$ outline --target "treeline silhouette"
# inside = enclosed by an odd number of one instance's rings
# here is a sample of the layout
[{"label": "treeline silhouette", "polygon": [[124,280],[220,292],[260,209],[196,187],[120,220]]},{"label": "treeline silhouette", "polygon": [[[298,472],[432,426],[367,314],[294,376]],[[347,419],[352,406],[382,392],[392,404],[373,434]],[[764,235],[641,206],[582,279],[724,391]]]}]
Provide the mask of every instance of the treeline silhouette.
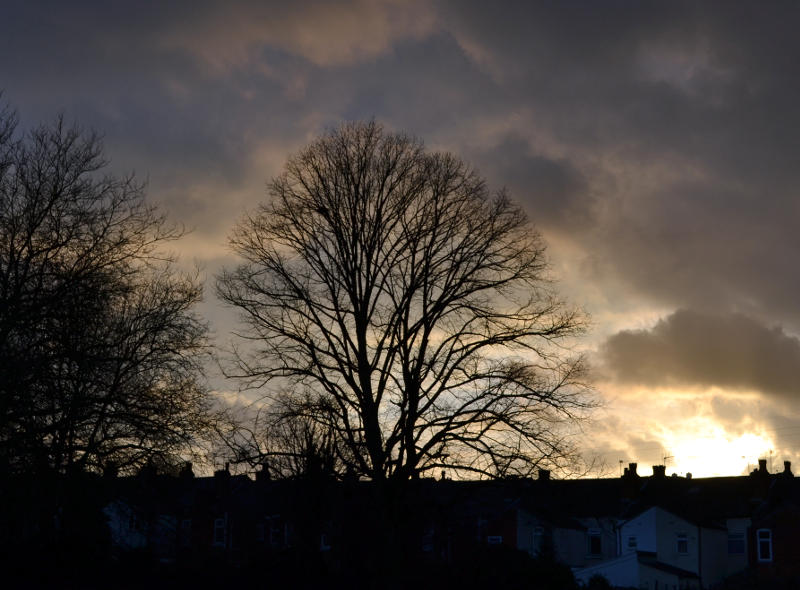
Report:
[{"label": "treeline silhouette", "polygon": [[202,374],[207,348],[205,323],[193,310],[203,291],[197,276],[180,273],[164,247],[184,233],[145,201],[144,186],[132,176],[116,177],[107,173],[101,140],[97,135],[66,124],[62,117],[24,133],[18,131],[18,118],[13,108],[0,109],[0,504],[0,551],[11,565],[26,564],[31,574],[53,567],[69,568],[93,561],[101,563],[108,534],[100,507],[103,492],[96,484],[97,475],[134,473],[146,465],[171,465],[197,452],[202,439],[210,433],[214,415]]},{"label": "treeline silhouette", "polygon": [[[415,586],[453,588],[481,588],[498,585],[508,588],[578,589],[570,570],[544,553],[537,559],[506,545],[490,545],[466,533],[475,517],[459,518],[465,502],[472,502],[472,494],[437,492],[437,482],[406,483],[391,492],[392,505],[386,506],[387,493],[370,482],[340,482],[317,475],[281,481],[256,481],[219,472],[213,479],[164,474],[148,468],[136,476],[116,477],[88,474],[34,482],[33,478],[16,478],[2,494],[3,502],[12,502],[16,509],[9,520],[26,520],[40,508],[44,486],[61,486],[71,502],[58,527],[59,536],[33,543],[10,543],[3,547],[4,575],[10,587],[108,588],[202,588],[246,583],[251,588],[274,588],[276,584],[308,589],[322,584],[352,588],[406,588]],[[144,510],[140,514],[149,542],[137,549],[115,547],[109,533],[107,507],[122,498]],[[172,550],[158,551],[161,542],[156,526],[174,506],[169,499],[181,501],[190,497],[188,506],[194,509],[195,525],[207,528],[205,540],[185,545],[171,534]],[[292,523],[291,540],[277,545],[248,542],[246,523],[251,524],[265,497],[265,510],[281,510],[281,525]],[[240,539],[235,544],[216,547],[210,542],[211,522],[196,518],[208,507],[231,510],[232,534]],[[445,537],[424,542],[426,526],[431,522],[446,522]],[[321,551],[319,530],[328,530],[328,551]],[[225,498],[238,500],[240,511]]]},{"label": "treeline silhouette", "polygon": [[[406,494],[409,483],[435,472],[491,478],[529,475],[542,466],[570,474],[581,468],[567,428],[592,408],[582,358],[569,352],[569,340],[583,331],[583,317],[558,298],[551,285],[543,240],[504,192],[491,195],[476,171],[452,154],[430,153],[415,138],[387,132],[375,122],[350,124],[332,131],[289,160],[283,173],[270,184],[271,202],[237,226],[230,243],[245,262],[217,278],[218,296],[241,311],[252,348],[237,348],[226,366],[231,377],[267,393],[246,417],[218,409],[205,381],[204,368],[211,355],[205,322],[194,310],[203,293],[199,275],[180,272],[167,247],[185,233],[145,199],[145,185],[133,176],[110,175],[100,136],[59,119],[22,132],[14,109],[0,109],[0,549],[11,579],[46,585],[133,586],[157,573],[170,583],[277,576],[286,582],[329,575],[348,585],[512,585],[533,570],[560,587],[572,587],[564,568],[499,548],[479,549],[459,562],[424,563],[417,556],[416,508]],[[312,502],[318,477],[371,482],[372,499],[346,540],[336,569],[321,565],[301,545],[270,563],[231,564],[213,559],[164,565],[143,554],[114,552],[106,508],[118,495],[120,482],[145,473],[176,474],[187,459],[210,465],[208,451],[215,445],[230,461],[301,482],[297,496]]]},{"label": "treeline silhouette", "polygon": [[65,124],[62,118],[17,136],[15,112],[7,108],[0,112],[0,404],[0,468],[7,473],[131,472],[150,462],[166,463],[195,450],[198,440],[210,426],[209,399],[203,383],[203,355],[207,352],[206,326],[193,310],[203,291],[197,277],[180,274],[163,246],[183,235],[180,228],[169,225],[164,216],[145,202],[143,185],[130,176],[119,178],[107,174],[99,136]]}]

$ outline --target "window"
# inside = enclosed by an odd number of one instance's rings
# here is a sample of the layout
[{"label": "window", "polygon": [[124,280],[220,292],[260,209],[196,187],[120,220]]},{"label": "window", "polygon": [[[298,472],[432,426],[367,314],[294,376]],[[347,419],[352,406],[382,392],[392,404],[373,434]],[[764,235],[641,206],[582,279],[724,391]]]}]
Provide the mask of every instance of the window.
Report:
[{"label": "window", "polygon": [[128,529],[131,531],[140,531],[142,528],[141,522],[136,513],[131,512],[129,516]]},{"label": "window", "polygon": [[599,556],[602,554],[601,547],[601,531],[598,529],[589,529],[588,534],[588,547],[587,547],[589,556]]},{"label": "window", "polygon": [[688,539],[686,533],[677,533],[677,553],[681,555],[686,555],[689,553],[688,548]]},{"label": "window", "polygon": [[181,534],[180,532],[181,546],[184,547],[189,547],[191,543],[191,526],[192,522],[191,519],[183,519],[181,522]]},{"label": "window", "polygon": [[320,536],[320,551],[325,552],[331,550],[330,542],[327,534],[323,532]]},{"label": "window", "polygon": [[433,526],[428,526],[425,531],[422,537],[422,551],[430,553],[430,552],[434,551],[435,543],[434,544],[435,536],[435,530]]},{"label": "window", "polygon": [[732,532],[728,534],[728,553],[732,555],[740,555],[745,553],[745,534],[742,532]]},{"label": "window", "polygon": [[627,541],[627,545],[628,549],[636,550],[638,544],[638,540],[636,536],[629,536]]},{"label": "window", "polygon": [[533,555],[539,555],[542,553],[544,546],[544,528],[539,526],[538,526],[533,529],[532,538],[532,549]]},{"label": "window", "polygon": [[270,527],[270,544],[274,547],[283,546],[283,532],[279,522],[272,520]]},{"label": "window", "polygon": [[263,523],[257,523],[256,526],[255,532],[256,542],[263,543],[265,539],[265,527]]},{"label": "window", "polygon": [[773,560],[772,547],[772,536],[771,529],[759,529],[757,532],[758,556],[758,562],[769,562]]},{"label": "window", "polygon": [[225,546],[226,537],[225,522],[225,518],[217,518],[214,522],[214,531],[213,544],[216,546]]},{"label": "window", "polygon": [[500,535],[489,535],[491,536],[487,536],[487,543],[491,545],[497,545],[502,544],[504,538]]}]

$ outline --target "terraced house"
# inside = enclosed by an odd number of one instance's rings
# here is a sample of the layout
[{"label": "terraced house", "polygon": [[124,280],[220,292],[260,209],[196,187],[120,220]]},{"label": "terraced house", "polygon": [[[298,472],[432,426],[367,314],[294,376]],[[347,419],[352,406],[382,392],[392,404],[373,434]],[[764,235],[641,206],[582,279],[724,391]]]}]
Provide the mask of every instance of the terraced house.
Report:
[{"label": "terraced house", "polygon": [[[660,590],[710,587],[747,568],[776,576],[800,576],[800,543],[795,532],[800,526],[800,482],[794,478],[788,461],[781,473],[769,473],[763,460],[748,476],[707,478],[667,476],[663,466],[655,466],[652,475],[640,476],[633,462],[620,478],[555,480],[543,469],[536,478],[489,481],[416,480],[409,483],[404,501],[413,517],[403,520],[404,535],[417,550],[419,559],[431,562],[452,562],[480,547],[501,546],[569,565],[577,579],[585,582],[598,573],[616,586]],[[382,508],[374,484],[362,481],[336,481],[325,478],[271,481],[263,471],[255,476],[231,475],[226,467],[211,477],[193,477],[189,465],[179,477],[149,474],[117,479],[105,511],[116,552],[147,551],[161,561],[218,559],[232,564],[266,561],[285,551],[313,554],[333,568],[345,563],[354,546],[369,546],[371,515]]]}]

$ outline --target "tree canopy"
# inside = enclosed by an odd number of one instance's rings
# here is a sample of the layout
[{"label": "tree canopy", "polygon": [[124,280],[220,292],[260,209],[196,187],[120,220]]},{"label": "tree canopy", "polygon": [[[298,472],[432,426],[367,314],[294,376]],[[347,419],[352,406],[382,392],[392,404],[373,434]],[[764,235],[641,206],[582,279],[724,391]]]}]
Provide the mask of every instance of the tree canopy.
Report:
[{"label": "tree canopy", "polygon": [[[585,385],[583,360],[568,345],[585,328],[582,315],[559,299],[553,287],[541,237],[503,190],[492,195],[477,172],[453,154],[427,151],[420,141],[370,122],[350,124],[331,131],[289,159],[282,174],[269,183],[270,200],[240,222],[229,241],[243,263],[218,276],[218,296],[239,310],[244,322],[231,371],[248,386],[263,390],[262,408],[320,428],[340,470],[373,479],[407,479],[439,469],[455,474],[493,477],[530,474],[535,467],[564,468],[574,456],[565,425],[580,419],[592,404]],[[284,448],[260,448],[260,458],[287,454]]]},{"label": "tree canopy", "polygon": [[159,457],[167,460],[192,451],[198,436],[209,427],[208,399],[203,383],[202,358],[206,351],[206,325],[192,310],[203,293],[197,277],[178,272],[163,246],[183,233],[145,200],[144,186],[132,176],[118,177],[102,173],[106,165],[99,136],[58,120],[18,134],[16,112],[6,107],[0,114],[0,458],[4,466],[13,470],[48,468],[63,472],[73,469],[133,468]]}]

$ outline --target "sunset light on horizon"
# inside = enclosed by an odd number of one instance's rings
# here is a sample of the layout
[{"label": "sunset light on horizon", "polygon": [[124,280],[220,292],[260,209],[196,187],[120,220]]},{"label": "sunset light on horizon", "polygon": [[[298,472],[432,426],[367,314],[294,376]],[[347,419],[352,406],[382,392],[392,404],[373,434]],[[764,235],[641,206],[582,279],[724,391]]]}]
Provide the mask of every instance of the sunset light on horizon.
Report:
[{"label": "sunset light on horizon", "polygon": [[[800,471],[800,206],[800,78],[796,73],[800,47],[796,18],[758,3],[522,2],[518,3],[375,1],[265,3],[235,0],[167,3],[9,2],[0,23],[0,105],[16,109],[23,132],[59,117],[100,134],[114,175],[132,173],[146,184],[147,199],[189,233],[168,246],[188,272],[199,272],[206,287],[198,312],[211,326],[214,346],[230,348],[238,316],[218,298],[214,278],[238,261],[228,242],[234,228],[268,198],[266,184],[282,172],[288,158],[331,129],[351,121],[371,121],[421,140],[427,149],[449,151],[474,166],[493,192],[505,188],[544,239],[556,291],[571,305],[586,312],[587,330],[568,344],[586,357],[595,408],[571,439],[583,458],[598,467],[589,477],[617,477],[629,463],[637,463],[639,476],[650,476],[652,465],[666,465],[666,475],[705,477],[744,475],[766,458],[772,473],[783,471],[785,460]],[[209,384],[222,404],[239,405],[256,398],[209,361]]]}]

